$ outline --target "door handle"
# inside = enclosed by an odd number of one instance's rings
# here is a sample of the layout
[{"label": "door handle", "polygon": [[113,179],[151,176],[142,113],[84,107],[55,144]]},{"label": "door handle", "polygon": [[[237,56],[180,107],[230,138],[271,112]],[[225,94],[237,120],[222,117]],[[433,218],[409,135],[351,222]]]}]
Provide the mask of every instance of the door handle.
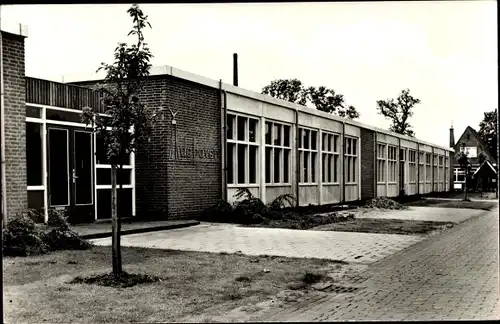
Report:
[{"label": "door handle", "polygon": [[76,175],[76,171],[74,168],[72,171],[72,175],[73,183],[76,183],[76,179],[79,177]]}]

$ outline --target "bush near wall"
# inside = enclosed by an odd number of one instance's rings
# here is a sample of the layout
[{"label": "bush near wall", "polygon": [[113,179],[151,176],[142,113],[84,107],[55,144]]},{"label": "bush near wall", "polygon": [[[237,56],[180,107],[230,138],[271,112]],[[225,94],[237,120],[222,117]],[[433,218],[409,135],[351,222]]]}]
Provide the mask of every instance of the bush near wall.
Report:
[{"label": "bush near wall", "polygon": [[91,243],[83,239],[75,232],[70,228],[66,217],[62,211],[49,210],[49,223],[52,227],[48,232],[44,231],[37,227],[34,220],[40,217],[35,210],[28,210],[17,215],[11,219],[9,221],[3,230],[3,254],[7,256],[26,256],[40,254],[44,254],[52,251],[65,250],[86,249],[91,247]]}]

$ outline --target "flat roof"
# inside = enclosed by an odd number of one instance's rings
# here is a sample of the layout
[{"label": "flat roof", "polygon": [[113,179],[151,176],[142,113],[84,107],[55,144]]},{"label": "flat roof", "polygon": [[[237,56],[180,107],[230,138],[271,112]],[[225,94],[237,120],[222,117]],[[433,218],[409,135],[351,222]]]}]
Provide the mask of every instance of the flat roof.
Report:
[{"label": "flat roof", "polygon": [[[376,132],[425,145],[444,150],[454,152],[454,148],[446,147],[423,141],[417,138],[395,133],[388,130],[362,123],[352,119],[344,118],[318,110],[276,98],[219,81],[178,69],[167,65],[162,66],[153,66],[150,70],[150,75],[153,76],[167,75],[171,76],[218,89],[220,88],[228,92],[256,100],[305,113],[345,123],[351,125],[372,130]],[[62,81],[66,83],[97,81],[104,79],[105,72],[96,73],[74,74],[63,76]]]},{"label": "flat roof", "polygon": [[8,33],[25,37],[28,37],[28,29],[27,25],[23,25],[20,23],[16,23],[0,18],[0,28],[1,32],[5,32]]}]

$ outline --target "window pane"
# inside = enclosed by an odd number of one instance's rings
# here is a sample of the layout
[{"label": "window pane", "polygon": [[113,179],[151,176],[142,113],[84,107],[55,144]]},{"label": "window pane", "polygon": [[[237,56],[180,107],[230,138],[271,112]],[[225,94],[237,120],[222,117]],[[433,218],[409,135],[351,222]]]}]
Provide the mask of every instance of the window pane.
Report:
[{"label": "window pane", "polygon": [[322,136],[322,146],[321,146],[323,151],[326,151],[327,150],[327,146],[328,136],[330,135],[323,133]]},{"label": "window pane", "polygon": [[234,182],[234,148],[235,144],[231,143],[228,143],[227,146],[227,180],[228,184],[233,184]]},{"label": "window pane", "polygon": [[346,173],[347,177],[346,182],[350,182],[350,179],[351,169],[349,161],[350,157],[348,156],[346,156],[346,163],[345,163],[347,168]]},{"label": "window pane", "polygon": [[238,183],[240,184],[244,184],[245,182],[245,163],[246,159],[245,156],[245,152],[247,148],[247,145],[243,144],[238,144],[237,152],[238,156],[237,155],[238,167]]},{"label": "window pane", "polygon": [[283,181],[284,183],[288,183],[289,181],[289,164],[290,150],[286,150],[285,148],[284,153],[284,165],[283,163],[284,169],[284,174],[283,172],[284,177]]},{"label": "window pane", "polygon": [[345,148],[344,150],[345,154],[350,154],[350,138],[345,138]]},{"label": "window pane", "polygon": [[68,138],[69,134],[67,130],[54,128],[48,130],[48,144],[49,188],[50,206],[65,206],[69,205],[69,167],[68,152],[69,146]]},{"label": "window pane", "polygon": [[309,152],[305,151],[304,154],[304,161],[303,159],[304,167],[304,182],[308,182],[309,180],[308,174],[309,168]]},{"label": "window pane", "polygon": [[281,138],[282,140],[281,131],[281,125],[277,124],[274,124],[273,131],[273,140],[274,138],[273,144],[276,145],[281,146]]},{"label": "window pane", "polygon": [[357,139],[352,139],[352,153],[353,155],[357,155]]},{"label": "window pane", "polygon": [[37,107],[29,106],[27,104],[26,109],[26,117],[41,118],[41,108]]},{"label": "window pane", "polygon": [[305,149],[309,149],[310,145],[309,147],[310,135],[310,131],[308,130],[304,130],[303,133],[304,134],[303,141],[303,146]]},{"label": "window pane", "polygon": [[334,182],[338,182],[339,180],[338,181],[340,167],[339,166],[339,157],[340,156],[336,155],[334,157],[334,169],[333,180]]},{"label": "window pane", "polygon": [[299,141],[299,148],[303,148],[303,129],[299,128],[299,137],[298,135]]},{"label": "window pane", "polygon": [[249,146],[249,183],[256,183],[256,177],[257,157],[257,146],[251,146],[253,145]]},{"label": "window pane", "polygon": [[274,151],[274,182],[276,183],[280,183],[280,169],[281,153],[282,149],[275,148]]},{"label": "window pane", "polygon": [[265,125],[265,144],[271,144],[271,132],[272,124],[270,122],[266,122]]},{"label": "window pane", "polygon": [[227,118],[227,139],[234,139],[233,133],[234,131],[235,116],[233,115],[229,115],[228,113]]},{"label": "window pane", "polygon": [[272,157],[271,159],[272,148],[270,147],[266,147],[265,150],[265,179],[266,183],[271,183],[271,163]]},{"label": "window pane", "polygon": [[252,142],[256,142],[256,136],[257,124],[257,120],[253,119],[249,119],[249,141]]},{"label": "window pane", "polygon": [[333,142],[334,147],[333,148],[334,152],[339,152],[338,147],[338,142],[340,137],[338,135],[334,135],[333,138],[334,144]]},{"label": "window pane", "polygon": [[311,182],[315,182],[316,180],[316,159],[317,153],[313,152],[311,154]]},{"label": "window pane", "polygon": [[42,170],[42,124],[32,123],[26,123],[26,153],[27,181],[27,185],[32,186],[43,185]]},{"label": "window pane", "polygon": [[65,121],[70,122],[83,123],[81,120],[80,111],[71,112],[67,111],[63,111],[50,109],[46,109],[46,119],[49,119],[59,121]]},{"label": "window pane", "polygon": [[[323,154],[322,163],[322,182],[326,182],[326,176],[327,162],[328,156],[327,154]],[[323,140],[323,146],[325,142]],[[323,139],[325,136],[326,135],[323,135]]]},{"label": "window pane", "polygon": [[332,182],[332,173],[333,173],[336,171],[332,169],[332,161],[334,157],[333,155],[328,155],[327,174],[328,175],[327,180],[328,182]]},{"label": "window pane", "polygon": [[291,130],[290,126],[284,125],[284,144],[282,144],[286,147],[290,147],[290,130]]},{"label": "window pane", "polygon": [[311,148],[312,150],[316,150],[317,148],[317,132],[315,131],[311,131]]},{"label": "window pane", "polygon": [[352,178],[351,178],[354,183],[356,180],[356,159],[355,157],[351,157],[352,165],[351,170],[352,168]]},{"label": "window pane", "polygon": [[304,153],[303,151],[299,151],[299,162],[297,167],[299,171],[299,182],[304,182],[304,174],[303,169],[304,165],[303,156],[304,158]]},{"label": "window pane", "polygon": [[245,126],[247,119],[248,118],[244,117],[238,116],[237,121],[237,140],[244,141],[245,141]]}]

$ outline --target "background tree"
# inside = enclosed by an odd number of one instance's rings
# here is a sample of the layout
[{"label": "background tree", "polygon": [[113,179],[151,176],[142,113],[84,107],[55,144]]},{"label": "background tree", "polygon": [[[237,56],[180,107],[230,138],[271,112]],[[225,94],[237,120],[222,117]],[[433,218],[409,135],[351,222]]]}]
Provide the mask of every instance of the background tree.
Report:
[{"label": "background tree", "polygon": [[[456,156],[457,163],[460,165],[461,170],[465,171],[464,172],[465,185],[464,188],[464,201],[469,201],[467,192],[468,190],[467,188],[468,176],[470,165],[468,157],[468,153],[464,151],[466,150],[461,150]],[[462,147],[465,148],[465,144],[466,143],[462,144]]]},{"label": "background tree", "polygon": [[[150,25],[141,9],[135,3],[127,11],[133,21],[133,27],[127,36],[134,35],[137,39],[136,43],[130,46],[125,43],[119,43],[114,52],[114,62],[110,64],[102,63],[100,69],[106,71],[106,77],[96,88],[103,96],[102,101],[106,114],[112,116],[108,118],[101,117],[96,109],[85,107],[82,112],[82,119],[87,125],[92,124],[95,135],[103,139],[107,157],[111,166],[112,198],[112,258],[113,274],[118,278],[122,273],[122,265],[120,243],[120,218],[118,214],[117,189],[117,170],[121,174],[125,160],[131,152],[135,152],[140,145],[149,138],[151,132],[152,116],[141,102],[138,96],[142,88],[144,79],[149,75],[151,53],[144,40],[143,29]],[[123,185],[120,181],[120,193]]]},{"label": "background tree", "polygon": [[262,93],[280,99],[299,104],[304,105],[306,104],[306,100],[305,95],[304,88],[301,81],[297,79],[278,79],[273,81],[262,89]]},{"label": "background tree", "polygon": [[498,131],[497,118],[497,111],[495,110],[490,112],[485,112],[483,120],[479,123],[479,129],[478,133],[486,144],[488,148],[490,154],[498,160],[497,153],[497,135]]},{"label": "background tree", "polygon": [[416,104],[420,103],[420,100],[410,95],[410,89],[404,89],[396,100],[392,99],[382,100],[377,100],[377,109],[381,115],[392,121],[392,123],[389,130],[399,134],[411,136],[415,136],[410,124],[409,124],[408,120],[413,114],[412,110]]},{"label": "background tree", "polygon": [[317,109],[325,112],[352,119],[359,118],[359,113],[354,106],[350,105],[346,107],[343,96],[340,94],[336,94],[334,90],[323,86],[317,87],[305,87],[299,79],[278,79],[273,81],[262,89],[262,93],[280,99],[303,105],[309,103]]}]

